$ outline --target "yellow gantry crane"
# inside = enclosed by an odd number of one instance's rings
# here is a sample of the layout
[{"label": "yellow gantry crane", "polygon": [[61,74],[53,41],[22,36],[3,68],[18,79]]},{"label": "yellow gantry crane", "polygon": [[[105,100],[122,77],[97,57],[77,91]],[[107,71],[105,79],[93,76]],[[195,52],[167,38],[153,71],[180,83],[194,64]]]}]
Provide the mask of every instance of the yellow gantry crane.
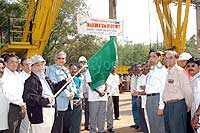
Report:
[{"label": "yellow gantry crane", "polygon": [[[8,24],[8,28],[7,32],[0,31],[2,36],[1,41],[5,40],[5,44],[1,50],[1,53],[13,53],[11,52],[18,53],[23,53],[27,56],[25,57],[30,57],[35,54],[42,54],[47,43],[54,23],[55,23],[57,15],[58,15],[62,2],[62,0],[30,0],[29,5],[27,17],[26,19],[18,18],[9,18],[0,25],[0,29],[4,24]],[[20,23],[18,22],[20,21],[24,21],[24,22],[22,26],[15,25]]]},{"label": "yellow gantry crane", "polygon": [[[163,34],[165,46],[166,46],[166,49],[175,48],[176,52],[179,54],[180,54],[185,51],[186,36],[188,20],[189,10],[191,0],[155,0],[155,3],[157,12],[160,22]],[[170,8],[170,4],[172,3],[176,3],[177,5],[177,12],[176,23],[173,21],[171,12]],[[184,1],[185,8],[184,15],[182,14],[183,8],[182,9],[183,3]],[[183,19],[182,17],[183,15]]]}]

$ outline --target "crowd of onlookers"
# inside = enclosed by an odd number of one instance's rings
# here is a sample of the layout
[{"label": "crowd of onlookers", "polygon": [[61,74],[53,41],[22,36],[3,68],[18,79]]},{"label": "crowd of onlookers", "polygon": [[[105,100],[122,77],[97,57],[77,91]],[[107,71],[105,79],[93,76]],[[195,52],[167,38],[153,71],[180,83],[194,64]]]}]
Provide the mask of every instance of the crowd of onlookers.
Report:
[{"label": "crowd of onlookers", "polygon": [[135,128],[135,131],[142,131],[145,133],[189,133],[200,132],[199,127],[200,103],[200,74],[199,69],[200,63],[200,59],[192,57],[189,53],[183,52],[179,57],[175,51],[165,51],[164,53],[159,51],[151,50],[149,53],[149,57],[147,61],[143,64],[135,64],[129,69],[130,75],[130,84],[132,99],[132,111],[134,122],[136,124],[129,126]]},{"label": "crowd of onlookers", "polygon": [[[0,61],[0,104],[1,108],[0,113],[0,133],[38,133],[42,132],[47,133],[77,133],[81,132],[82,111],[84,110],[85,119],[84,124],[85,130],[89,130],[89,133],[104,132],[105,123],[107,123],[107,132],[114,132],[113,119],[120,120],[119,107],[119,86],[123,81],[116,72],[116,68],[114,66],[107,80],[104,84],[94,89],[90,88],[92,81],[87,64],[87,59],[82,55],[77,62],[65,67],[66,59],[66,52],[60,51],[55,54],[54,58],[55,64],[47,66],[44,58],[39,55],[35,55],[30,58],[25,58],[19,59],[16,55],[10,54],[3,55]],[[182,53],[179,57],[175,51],[166,51],[163,53],[159,51],[151,50],[147,61],[142,64],[134,64],[129,68],[129,72],[130,90],[132,101],[132,111],[134,122],[130,127],[134,128],[136,132],[153,133],[187,133],[200,132],[199,128],[200,102],[200,74],[199,69],[200,63],[200,59],[192,57],[189,53]]]}]

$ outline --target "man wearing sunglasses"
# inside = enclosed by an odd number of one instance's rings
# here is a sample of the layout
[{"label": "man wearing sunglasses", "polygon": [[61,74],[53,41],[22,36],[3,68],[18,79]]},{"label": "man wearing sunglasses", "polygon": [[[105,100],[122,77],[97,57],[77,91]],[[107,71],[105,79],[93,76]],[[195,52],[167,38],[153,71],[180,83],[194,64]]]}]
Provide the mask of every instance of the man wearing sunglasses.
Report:
[{"label": "man wearing sunglasses", "polygon": [[[66,88],[64,91],[60,93],[61,94],[56,97],[56,106],[57,111],[55,117],[56,115],[54,122],[52,130],[53,133],[69,133],[70,131],[71,123],[71,119],[73,107],[73,99],[76,92],[76,86],[74,82],[71,82]],[[58,82],[63,80],[64,79],[72,77],[68,69],[64,66],[66,62],[66,53],[63,51],[59,51],[55,54],[54,58],[55,64],[52,65],[47,68],[46,73],[47,77],[49,77],[49,79],[55,83],[59,83]]]},{"label": "man wearing sunglasses", "polygon": [[197,133],[200,133],[199,124],[199,120],[200,110],[199,106],[200,102],[200,71],[199,73],[200,60],[196,58],[192,58],[188,61],[187,68],[191,76],[191,83],[193,91],[194,100],[192,106],[191,112],[192,120],[191,124],[193,128],[197,130]]},{"label": "man wearing sunglasses", "polygon": [[[179,55],[178,61],[178,65],[184,69],[189,79],[191,76],[188,70],[187,66],[188,60],[192,58],[191,54],[187,53],[188,52],[183,52],[183,53]],[[191,122],[191,111],[188,111],[187,114],[187,132],[192,133],[194,133],[194,130],[192,129]]]}]

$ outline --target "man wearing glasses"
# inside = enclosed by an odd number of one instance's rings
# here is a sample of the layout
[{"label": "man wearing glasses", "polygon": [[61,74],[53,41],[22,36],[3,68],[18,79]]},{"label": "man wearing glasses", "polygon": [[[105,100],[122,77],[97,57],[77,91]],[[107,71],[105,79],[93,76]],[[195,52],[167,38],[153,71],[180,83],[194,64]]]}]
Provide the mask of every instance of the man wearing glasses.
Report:
[{"label": "man wearing glasses", "polygon": [[[53,133],[69,133],[70,131],[71,123],[71,119],[73,107],[73,99],[76,92],[76,86],[74,82],[71,82],[61,94],[56,97],[56,102],[57,108],[56,106],[57,111],[55,117],[56,115],[54,122],[52,130]],[[66,62],[66,53],[62,51],[60,51],[56,53],[54,57],[55,63],[47,68],[46,73],[46,74],[50,79],[52,81],[55,83],[56,83],[64,79],[72,77],[68,69],[64,66]]]},{"label": "man wearing glasses", "polygon": [[187,133],[187,110],[190,110],[192,106],[193,99],[193,95],[191,85],[190,87],[190,82],[184,69],[177,65],[177,59],[178,57],[176,52],[174,51],[166,51],[164,60],[165,58],[166,65],[168,68],[168,73],[166,83],[164,89],[163,95],[162,97],[165,104],[164,113],[165,127],[165,131],[171,133],[179,133],[177,132],[183,133]]}]

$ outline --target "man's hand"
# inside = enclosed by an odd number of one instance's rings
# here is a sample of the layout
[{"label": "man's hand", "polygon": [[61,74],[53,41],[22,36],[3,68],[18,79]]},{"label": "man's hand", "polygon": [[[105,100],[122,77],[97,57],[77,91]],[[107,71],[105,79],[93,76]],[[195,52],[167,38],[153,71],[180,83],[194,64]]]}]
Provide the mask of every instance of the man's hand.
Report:
[{"label": "man's hand", "polygon": [[26,112],[26,103],[25,103],[21,106],[22,112],[22,113]]},{"label": "man's hand", "polygon": [[138,92],[136,91],[132,92],[131,93],[132,96],[137,96],[138,94]]},{"label": "man's hand", "polygon": [[139,87],[143,90],[145,90],[145,86],[141,86]]},{"label": "man's hand", "polygon": [[163,109],[158,109],[157,111],[157,115],[162,116],[163,116],[164,112]]},{"label": "man's hand", "polygon": [[195,115],[194,115],[193,119],[192,117],[191,125],[193,129],[198,129],[200,126],[198,122],[199,122],[199,116]]},{"label": "man's hand", "polygon": [[68,97],[70,100],[73,100],[75,93],[73,92],[71,92]]},{"label": "man's hand", "polygon": [[52,104],[54,100],[54,98],[50,96],[48,98],[50,104]]},{"label": "man's hand", "polygon": [[98,92],[99,96],[102,97],[105,95],[105,92]]},{"label": "man's hand", "polygon": [[67,83],[68,82],[71,83],[72,81],[72,79],[71,78],[67,78],[65,79]]}]

